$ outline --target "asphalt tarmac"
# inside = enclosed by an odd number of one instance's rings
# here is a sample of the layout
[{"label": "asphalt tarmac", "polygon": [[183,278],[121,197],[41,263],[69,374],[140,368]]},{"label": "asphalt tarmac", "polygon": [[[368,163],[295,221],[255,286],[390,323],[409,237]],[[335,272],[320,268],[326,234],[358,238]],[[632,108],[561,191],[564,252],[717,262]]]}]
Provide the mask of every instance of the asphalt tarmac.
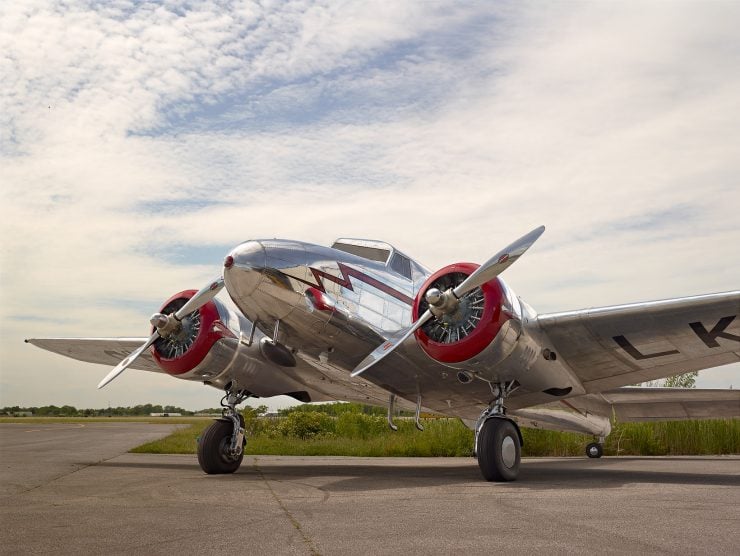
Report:
[{"label": "asphalt tarmac", "polygon": [[0,424],[0,554],[293,554],[487,554],[500,551],[511,553],[661,553],[736,554],[740,552],[740,456],[635,458],[553,458],[524,460],[519,480],[512,483],[488,483],[482,480],[474,458],[372,458],[247,456],[236,475],[205,476],[193,456],[130,454],[125,450],[171,431],[174,426],[131,423],[92,423],[80,425]]}]

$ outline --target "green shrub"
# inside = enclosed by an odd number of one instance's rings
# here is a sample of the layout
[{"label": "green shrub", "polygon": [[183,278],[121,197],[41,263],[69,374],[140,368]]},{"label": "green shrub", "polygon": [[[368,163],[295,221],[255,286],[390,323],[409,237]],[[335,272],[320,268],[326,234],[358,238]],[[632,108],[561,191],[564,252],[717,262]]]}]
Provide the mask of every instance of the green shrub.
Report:
[{"label": "green shrub", "polygon": [[361,413],[342,412],[336,419],[335,426],[335,432],[337,436],[353,439],[366,439],[371,437],[380,435],[388,429],[387,421],[384,417],[373,415],[368,415]]},{"label": "green shrub", "polygon": [[293,412],[282,419],[279,425],[279,432],[284,436],[300,438],[304,440],[312,438],[322,434],[330,434],[334,432],[334,419],[326,414],[315,412]]}]

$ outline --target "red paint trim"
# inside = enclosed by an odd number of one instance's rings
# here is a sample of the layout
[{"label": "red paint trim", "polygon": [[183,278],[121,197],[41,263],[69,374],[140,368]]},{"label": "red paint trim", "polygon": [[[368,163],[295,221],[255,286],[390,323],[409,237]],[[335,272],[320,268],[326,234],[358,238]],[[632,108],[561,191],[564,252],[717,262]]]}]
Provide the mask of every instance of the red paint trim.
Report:
[{"label": "red paint trim", "polygon": [[324,294],[326,292],[323,280],[326,279],[352,291],[354,290],[350,277],[354,278],[375,288],[409,305],[413,305],[414,301],[412,298],[394,289],[388,285],[354,268],[350,267],[343,263],[337,262],[341,277],[338,277],[312,267],[308,267],[315,279],[315,284],[288,274],[285,275],[315,288]]},{"label": "red paint trim", "polygon": [[[481,321],[471,334],[460,341],[451,344],[439,343],[431,340],[420,327],[415,333],[416,339],[423,350],[432,358],[443,363],[457,363],[471,359],[480,353],[493,341],[503,325],[511,316],[506,312],[502,310],[504,295],[500,282],[496,278],[481,286],[484,296],[485,304]],[[419,316],[419,309],[421,298],[437,279],[446,274],[459,272],[470,275],[480,266],[474,263],[456,263],[443,268],[433,274],[424,284],[419,291],[414,302],[413,311],[413,321],[417,320]]]},{"label": "red paint trim", "polygon": [[325,293],[314,287],[306,288],[306,295],[315,309],[327,312],[332,312],[336,309],[334,301]]},{"label": "red paint trim", "polygon": [[[223,337],[235,337],[233,333],[221,322],[217,307],[213,301],[209,301],[199,309],[201,322],[200,329],[192,345],[182,356],[172,359],[163,358],[152,345],[150,351],[157,364],[167,373],[173,375],[179,375],[187,373],[200,364],[216,342]],[[185,290],[170,297],[161,307],[160,311],[172,302],[178,299],[191,299],[198,290]]]}]

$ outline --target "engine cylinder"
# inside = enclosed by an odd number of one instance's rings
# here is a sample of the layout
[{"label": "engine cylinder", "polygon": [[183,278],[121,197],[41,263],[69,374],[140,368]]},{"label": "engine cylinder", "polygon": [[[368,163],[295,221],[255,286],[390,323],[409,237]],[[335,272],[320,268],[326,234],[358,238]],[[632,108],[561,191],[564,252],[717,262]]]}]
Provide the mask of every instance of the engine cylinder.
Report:
[{"label": "engine cylinder", "polygon": [[[504,288],[499,280],[496,278],[462,296],[455,311],[431,319],[415,332],[416,338],[422,349],[432,358],[442,363],[460,363],[474,358],[493,342],[500,330],[512,316],[511,311],[507,309],[507,301]],[[426,293],[431,289],[435,288],[443,292],[453,289],[477,269],[479,265],[472,263],[456,263],[445,267],[436,272],[426,281],[417,294],[413,308],[414,321],[429,308]]]}]

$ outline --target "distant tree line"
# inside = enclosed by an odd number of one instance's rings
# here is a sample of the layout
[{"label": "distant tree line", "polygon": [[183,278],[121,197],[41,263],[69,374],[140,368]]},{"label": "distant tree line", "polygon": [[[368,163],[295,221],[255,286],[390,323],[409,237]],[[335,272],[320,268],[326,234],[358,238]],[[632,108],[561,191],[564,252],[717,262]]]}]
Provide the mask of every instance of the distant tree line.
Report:
[{"label": "distant tree line", "polygon": [[678,388],[696,388],[696,380],[699,372],[695,371],[669,377],[664,379],[649,381],[641,384],[638,386],[655,387]]},{"label": "distant tree line", "polygon": [[148,416],[152,413],[178,413],[189,416],[202,413],[219,412],[219,409],[207,409],[196,412],[170,405],[143,404],[130,407],[111,407],[100,409],[79,409],[73,406],[67,405],[60,406],[52,405],[37,407],[30,407],[10,406],[0,409],[0,414],[13,415],[27,413],[31,413],[35,416],[85,417],[110,416]]}]

